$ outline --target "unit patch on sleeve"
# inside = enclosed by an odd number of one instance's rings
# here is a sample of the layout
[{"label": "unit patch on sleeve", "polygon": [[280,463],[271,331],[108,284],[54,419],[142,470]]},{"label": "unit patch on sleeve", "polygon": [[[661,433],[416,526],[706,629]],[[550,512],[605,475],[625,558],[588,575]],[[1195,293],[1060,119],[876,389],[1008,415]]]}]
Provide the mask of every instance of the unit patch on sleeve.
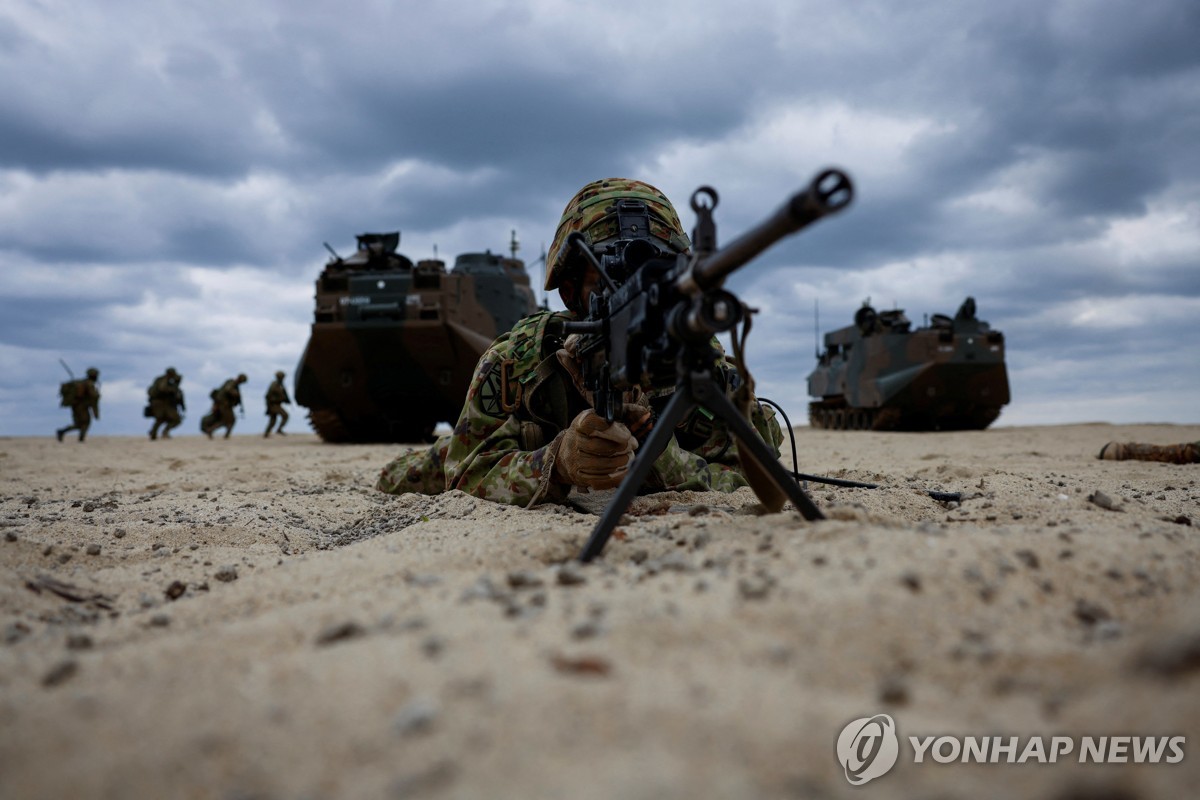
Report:
[{"label": "unit patch on sleeve", "polygon": [[498,367],[497,363],[493,362],[488,366],[487,373],[479,387],[479,401],[481,410],[489,416],[497,418],[507,416],[502,407],[502,380],[501,371]]}]

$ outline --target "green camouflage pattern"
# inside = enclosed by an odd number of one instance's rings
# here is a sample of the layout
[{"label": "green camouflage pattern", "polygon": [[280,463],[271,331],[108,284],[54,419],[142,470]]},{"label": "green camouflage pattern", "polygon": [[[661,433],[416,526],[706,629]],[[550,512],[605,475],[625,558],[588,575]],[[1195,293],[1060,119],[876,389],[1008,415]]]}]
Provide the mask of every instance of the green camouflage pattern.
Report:
[{"label": "green camouflage pattern", "polygon": [[172,369],[168,369],[166,373],[157,377],[147,390],[151,416],[154,422],[149,432],[150,439],[157,439],[160,434],[165,438],[170,438],[170,431],[180,425],[182,421],[179,409],[185,406],[184,395],[180,385],[182,378]]},{"label": "green camouflage pattern", "polygon": [[855,324],[826,334],[816,369],[808,377],[808,394],[817,399],[809,404],[810,424],[815,428],[924,431],[931,430],[982,430],[993,422],[1010,399],[1005,360],[1005,337],[975,316],[975,301],[968,296],[954,318],[936,313],[930,325],[913,329],[902,309],[879,312],[866,304],[855,314]]},{"label": "green camouflage pattern", "polygon": [[229,438],[234,428],[236,421],[235,407],[243,404],[240,392],[240,384],[246,381],[244,374],[224,382],[222,386],[212,392],[213,406],[211,412],[202,420],[201,430],[211,438],[214,432],[225,427],[225,438]]},{"label": "green camouflage pattern", "polygon": [[265,395],[265,401],[268,414],[277,414],[286,413],[282,407],[285,404],[290,404],[291,400],[282,378],[278,378],[271,383]]},{"label": "green camouflage pattern", "polygon": [[[376,488],[392,494],[415,492],[432,495],[454,488],[488,500],[528,507],[541,502],[564,502],[571,488],[551,481],[557,441],[577,413],[589,407],[555,356],[564,341],[546,330],[551,321],[576,319],[570,312],[542,312],[528,317],[499,339],[481,357],[456,426],[427,450],[407,452],[383,468]],[[748,484],[737,468],[737,447],[721,421],[713,422],[701,408],[682,422],[668,447],[656,461],[646,485],[653,490],[702,490],[732,491]],[[783,436],[771,410],[756,406],[751,422],[778,455]],[[723,368],[733,371],[722,358]]]},{"label": "green camouflage pattern", "polygon": [[269,436],[273,429],[278,433],[284,433],[283,428],[289,420],[289,414],[282,406],[292,402],[284,384],[285,373],[277,371],[276,378],[270,385],[265,395],[266,411],[268,422],[263,437]]},{"label": "green camouflage pattern", "polygon": [[545,285],[547,291],[557,288],[569,253],[567,238],[572,233],[580,231],[591,245],[617,236],[617,221],[611,205],[618,199],[632,199],[644,201],[650,213],[650,234],[666,243],[677,252],[686,252],[690,244],[675,209],[667,197],[655,187],[641,181],[623,178],[610,178],[589,183],[574,196],[566,206],[547,254]]},{"label": "green camouflage pattern", "polygon": [[100,416],[99,408],[100,392],[96,384],[99,372],[91,367],[86,373],[88,377],[76,380],[74,394],[70,405],[72,417],[72,425],[56,430],[57,438],[61,441],[66,433],[75,430],[79,431],[79,441],[84,441],[93,418],[98,420]]},{"label": "green camouflage pattern", "polygon": [[444,261],[433,259],[414,262],[396,251],[400,234],[360,234],[358,252],[329,261],[316,282],[315,309],[310,338],[295,373],[295,403],[309,409],[310,423],[323,440],[333,442],[428,442],[438,421],[453,421],[461,408],[477,362],[494,338],[538,306],[523,261],[516,258],[517,242],[511,242],[511,258],[489,252],[460,254],[449,272]]}]

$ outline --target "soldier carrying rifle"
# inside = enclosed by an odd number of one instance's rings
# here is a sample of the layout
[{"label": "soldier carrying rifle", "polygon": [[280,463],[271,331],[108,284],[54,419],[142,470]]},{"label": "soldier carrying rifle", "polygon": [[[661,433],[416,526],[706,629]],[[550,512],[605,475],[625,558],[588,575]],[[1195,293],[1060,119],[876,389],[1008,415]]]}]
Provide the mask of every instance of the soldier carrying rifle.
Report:
[{"label": "soldier carrying rifle", "polygon": [[85,379],[75,379],[73,375],[69,381],[60,385],[61,406],[71,408],[73,424],[57,430],[56,435],[59,442],[63,441],[65,434],[73,430],[79,430],[78,441],[84,442],[93,417],[98,421],[100,417],[99,408],[100,393],[96,384],[99,377],[99,370],[93,367],[87,369]]}]

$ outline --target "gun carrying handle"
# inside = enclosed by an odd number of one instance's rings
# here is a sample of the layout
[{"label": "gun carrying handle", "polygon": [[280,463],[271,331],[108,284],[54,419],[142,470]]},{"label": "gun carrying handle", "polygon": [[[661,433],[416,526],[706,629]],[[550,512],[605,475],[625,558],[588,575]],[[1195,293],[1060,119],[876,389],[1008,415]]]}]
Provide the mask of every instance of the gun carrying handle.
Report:
[{"label": "gun carrying handle", "polygon": [[679,281],[679,289],[691,294],[719,287],[726,277],[784,237],[796,232],[822,217],[843,210],[853,199],[854,189],[850,177],[840,170],[831,168],[820,172],[806,189],[794,195],[768,219],[741,235],[709,257],[693,263],[691,269]]}]

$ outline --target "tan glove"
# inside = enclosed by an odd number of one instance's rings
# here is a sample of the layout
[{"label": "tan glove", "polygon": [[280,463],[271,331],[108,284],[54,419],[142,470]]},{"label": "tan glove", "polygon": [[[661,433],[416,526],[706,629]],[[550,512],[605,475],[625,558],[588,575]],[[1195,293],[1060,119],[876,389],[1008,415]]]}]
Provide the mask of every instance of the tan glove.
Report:
[{"label": "tan glove", "polygon": [[558,436],[554,444],[556,451],[553,473],[556,482],[595,489],[610,489],[619,485],[632,461],[637,442],[626,425],[620,422],[609,423],[590,409],[578,414],[568,429]]},{"label": "tan glove", "polygon": [[625,402],[622,407],[621,420],[630,431],[633,436],[639,443],[648,437],[653,428],[655,421],[652,411],[648,406],[641,403]]},{"label": "tan glove", "polygon": [[585,399],[590,406],[594,403],[592,393],[585,388],[581,371],[581,366],[576,355],[580,337],[576,334],[572,334],[564,341],[564,347],[556,351],[556,357],[578,391]]}]

